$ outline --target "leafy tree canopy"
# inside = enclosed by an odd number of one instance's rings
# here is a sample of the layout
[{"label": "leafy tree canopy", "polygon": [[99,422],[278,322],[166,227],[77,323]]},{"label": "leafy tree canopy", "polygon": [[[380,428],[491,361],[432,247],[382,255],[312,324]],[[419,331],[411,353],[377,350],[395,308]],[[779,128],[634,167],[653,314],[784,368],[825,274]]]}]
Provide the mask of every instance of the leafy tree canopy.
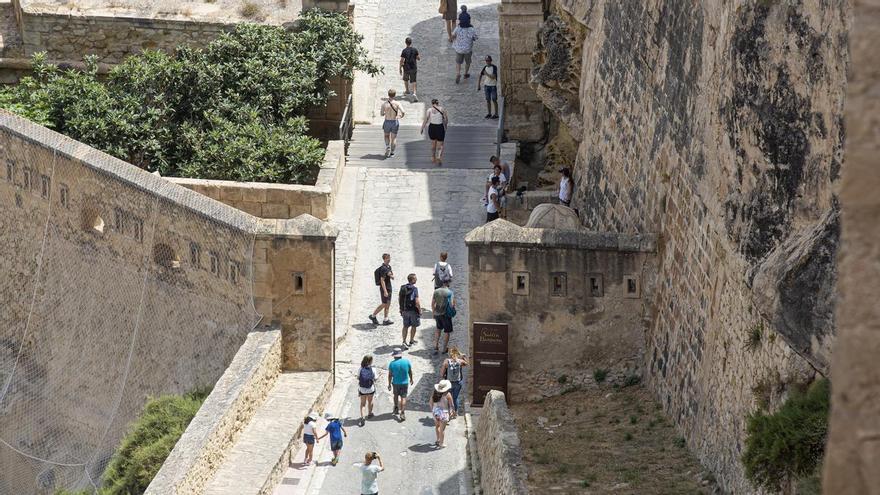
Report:
[{"label": "leafy tree canopy", "polygon": [[25,78],[17,85],[0,91],[0,106],[149,171],[159,171],[162,175],[227,180],[296,183],[314,183],[324,152],[319,141],[307,136],[308,124],[303,115],[312,107],[325,105],[332,93],[327,82],[336,77],[351,78],[356,69],[373,74],[380,72],[361,46],[361,37],[352,28],[345,15],[316,9],[305,12],[290,31],[274,26],[243,24],[201,48],[181,46],[172,54],[151,50],[127,59],[104,78],[98,77],[96,57],[86,57],[86,70],[62,69],[47,62],[44,53],[33,57],[33,75]]}]

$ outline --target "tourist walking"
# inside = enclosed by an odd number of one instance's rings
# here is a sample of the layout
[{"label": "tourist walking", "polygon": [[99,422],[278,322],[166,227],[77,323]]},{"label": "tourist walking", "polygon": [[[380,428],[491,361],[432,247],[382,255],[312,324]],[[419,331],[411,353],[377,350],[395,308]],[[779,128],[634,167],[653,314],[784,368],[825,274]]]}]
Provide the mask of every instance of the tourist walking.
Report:
[{"label": "tourist walking", "polygon": [[453,42],[453,28],[455,27],[455,23],[458,10],[457,4],[457,0],[440,0],[439,8],[439,12],[444,20],[445,22],[449,42]]},{"label": "tourist walking", "polygon": [[485,64],[478,78],[477,89],[479,91],[482,85],[485,95],[487,107],[487,113],[485,118],[498,119],[498,103],[497,99],[498,95],[497,91],[498,73],[498,67],[492,63],[492,57],[487,55],[485,59]]},{"label": "tourist walking", "polygon": [[373,356],[365,355],[362,360],[358,376],[358,393],[360,400],[360,417],[359,424],[362,428],[365,424],[364,408],[366,407],[368,413],[365,419],[370,419],[374,417],[373,410],[373,399],[376,391],[375,384],[376,375],[374,369],[372,368]]},{"label": "tourist walking", "polygon": [[464,78],[466,79],[470,77],[469,71],[472,61],[472,55],[474,42],[479,38],[468,17],[460,21],[458,27],[456,27],[452,34],[452,38],[453,48],[456,53],[456,76],[455,81],[457,85],[461,80],[461,64],[465,63]]},{"label": "tourist walking", "polygon": [[436,289],[444,285],[444,281],[447,285],[451,284],[453,274],[451,265],[447,262],[448,256],[448,252],[442,251],[439,256],[439,260],[434,264],[433,275],[434,288]]},{"label": "tourist walking", "polygon": [[406,359],[402,357],[402,350],[399,348],[395,348],[392,355],[393,359],[388,368],[388,390],[393,392],[393,399],[394,403],[393,414],[398,415],[401,421],[405,420],[405,410],[409,386],[414,383],[411,363]]},{"label": "tourist walking", "polygon": [[570,207],[573,190],[573,182],[571,176],[570,168],[566,167],[560,170],[562,177],[559,184],[559,191],[558,195],[560,203],[565,206]]},{"label": "tourist walking", "polygon": [[431,100],[431,106],[426,112],[420,132],[423,134],[427,125],[428,129],[428,135],[432,143],[432,163],[436,163],[438,166],[442,166],[442,161],[444,146],[445,135],[448,124],[448,117],[447,113],[439,103],[437,98]]},{"label": "tourist walking", "polygon": [[304,420],[303,431],[303,442],[306,447],[304,462],[304,465],[310,465],[313,460],[314,447],[317,441],[316,432],[315,428],[316,428],[318,416],[314,413],[310,412]]},{"label": "tourist walking", "polygon": [[464,376],[463,367],[470,365],[467,359],[456,346],[449,349],[449,358],[445,360],[441,366],[440,372],[440,376],[450,381],[451,385],[451,391],[454,407],[453,418],[458,415],[461,409],[461,405],[459,399],[463,384]]},{"label": "tourist walking", "polygon": [[386,149],[385,150],[385,157],[393,156],[396,148],[396,138],[399,131],[399,119],[404,117],[405,114],[400,106],[394,102],[396,95],[396,89],[388,89],[388,98],[382,104],[380,110],[384,117],[383,126],[384,137]]},{"label": "tourist walking", "polygon": [[[400,311],[403,321],[403,342],[402,347],[407,348],[415,344],[415,338],[416,329],[420,324],[421,307],[418,289],[415,284],[417,280],[416,275],[411,273],[407,276],[408,283],[401,287],[399,293],[399,303]],[[407,344],[407,330],[410,329],[409,341]]]},{"label": "tourist walking", "polygon": [[405,40],[406,47],[401,52],[399,69],[405,85],[405,95],[411,95],[413,103],[418,101],[417,92],[417,63],[420,59],[420,55],[417,49],[412,46],[412,39],[408,36]]},{"label": "tourist walking", "polygon": [[451,383],[447,380],[441,380],[434,388],[429,404],[435,424],[436,441],[435,444],[438,447],[444,447],[444,441],[445,429],[450,419],[450,410],[453,406],[453,400],[449,391],[451,388]]},{"label": "tourist walking", "polygon": [[360,468],[362,473],[362,478],[361,495],[378,495],[379,491],[378,484],[378,473],[384,471],[384,467],[381,458],[377,452],[369,452],[365,454],[364,463]]},{"label": "tourist walking", "polygon": [[450,335],[453,331],[453,319],[456,313],[454,293],[448,286],[450,281],[443,281],[442,286],[434,290],[432,297],[432,310],[436,325],[434,353],[435,355],[439,353],[439,346],[441,331],[444,336],[443,354],[448,353]]},{"label": "tourist walking", "polygon": [[335,466],[338,463],[340,454],[343,447],[343,436],[347,437],[347,432],[336,415],[330,412],[325,412],[324,418],[329,422],[325,427],[325,433],[316,439],[319,440],[324,437],[330,435],[330,443],[333,454],[333,458],[331,460],[331,465]]},{"label": "tourist walking", "polygon": [[498,188],[499,188],[500,180],[496,175],[490,178],[490,186],[487,192],[487,197],[485,200],[487,214],[486,223],[488,223],[499,218],[499,213],[501,206],[499,200],[500,194]]},{"label": "tourist walking", "polygon": [[388,325],[394,323],[389,318],[389,314],[392,290],[392,281],[394,278],[393,271],[390,264],[391,258],[390,254],[384,253],[382,256],[383,263],[374,272],[374,277],[375,283],[380,289],[380,304],[369,317],[372,323],[376,325],[379,324],[377,316],[380,311],[384,311],[384,316],[383,325]]}]

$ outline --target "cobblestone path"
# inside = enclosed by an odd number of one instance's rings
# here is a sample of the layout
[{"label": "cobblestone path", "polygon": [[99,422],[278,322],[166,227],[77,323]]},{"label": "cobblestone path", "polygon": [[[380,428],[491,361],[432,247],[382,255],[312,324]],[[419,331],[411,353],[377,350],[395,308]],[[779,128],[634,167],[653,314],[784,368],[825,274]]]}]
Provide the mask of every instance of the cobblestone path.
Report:
[{"label": "cobblestone path", "polygon": [[[400,345],[402,323],[394,296],[391,315],[394,325],[375,326],[366,318],[379,303],[372,272],[381,262],[381,253],[390,252],[395,276],[395,292],[408,273],[417,274],[423,307],[430,309],[431,271],[440,251],[447,251],[455,274],[452,286],[460,306],[451,343],[467,351],[467,253],[463,235],[484,221],[485,210],[480,201],[489,167],[488,157],[494,149],[492,129],[498,122],[484,119],[485,105],[473,78],[457,86],[454,82],[454,57],[434,0],[367,0],[357,5],[354,19],[359,29],[376,29],[365,37],[376,42],[371,53],[385,68],[385,74],[370,83],[361,79],[355,91],[371,91],[375,109],[358,108],[359,118],[376,123],[380,99],[390,86],[404,92],[396,69],[405,36],[411,36],[423,56],[419,66],[419,97],[424,101],[437,96],[448,109],[453,126],[475,126],[473,133],[464,128],[458,135],[472,137],[456,149],[456,162],[440,169],[421,164],[421,146],[431,146],[415,132],[402,133],[398,150],[417,150],[384,163],[378,156],[363,161],[371,142],[379,156],[384,152],[381,132],[359,134],[358,153],[350,153],[333,219],[342,232],[337,242],[337,336],[345,335],[337,348],[337,384],[327,408],[343,418],[348,434],[339,465],[331,467],[327,438],[316,449],[317,466],[304,467],[294,463],[276,494],[360,494],[360,464],[366,451],[379,451],[387,468],[379,477],[380,493],[449,495],[471,493],[471,475],[467,463],[463,418],[449,424],[445,449],[435,449],[433,424],[427,404],[444,355],[433,356],[434,322],[429,313],[423,316],[414,347],[405,353],[413,364],[415,383],[411,390],[406,422],[399,422],[391,415],[392,399],[387,390],[386,370],[393,348]],[[498,51],[497,0],[465,2],[481,37],[474,51],[475,62]],[[356,374],[362,356],[372,353],[378,373],[375,418],[359,428]],[[403,125],[420,124],[425,104],[398,100],[407,113]],[[303,451],[294,454],[296,463],[303,459]],[[478,74],[481,64],[470,71]]]}]

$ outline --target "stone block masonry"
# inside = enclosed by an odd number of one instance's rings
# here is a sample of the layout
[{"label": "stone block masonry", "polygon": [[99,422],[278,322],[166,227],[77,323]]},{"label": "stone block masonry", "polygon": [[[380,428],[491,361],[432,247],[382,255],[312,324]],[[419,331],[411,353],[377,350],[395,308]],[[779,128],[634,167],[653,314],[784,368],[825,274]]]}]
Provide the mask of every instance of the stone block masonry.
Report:
[{"label": "stone block masonry", "polygon": [[[568,22],[578,22],[583,36],[579,93],[583,126],[574,173],[574,201],[588,230],[658,234],[658,273],[653,285],[645,362],[646,380],[703,464],[714,472],[723,489],[738,493],[751,492],[740,461],[745,438],[745,420],[756,407],[756,391],[769,382],[782,387],[811,380],[817,372],[825,373],[833,332],[832,290],[837,239],[835,186],[842,166],[843,127],[842,115],[845,81],[848,4],[844,2],[674,2],[658,0],[639,2],[579,2],[560,0],[553,4]],[[747,345],[752,334],[761,336],[754,345]]]},{"label": "stone block masonry", "polygon": [[544,20],[543,0],[503,0],[499,8],[500,60],[498,64],[500,73],[501,93],[504,97],[505,127],[504,132],[508,139],[529,142],[539,141],[545,136],[545,113],[544,106],[534,90],[529,87],[531,67],[531,54],[536,48],[537,39],[536,34]]},{"label": "stone block masonry", "polygon": [[504,394],[493,390],[488,393],[477,420],[476,429],[476,442],[479,455],[480,487],[485,495],[527,495],[529,491],[526,481],[527,477],[526,469],[522,459],[522,451],[513,416],[507,406]]}]

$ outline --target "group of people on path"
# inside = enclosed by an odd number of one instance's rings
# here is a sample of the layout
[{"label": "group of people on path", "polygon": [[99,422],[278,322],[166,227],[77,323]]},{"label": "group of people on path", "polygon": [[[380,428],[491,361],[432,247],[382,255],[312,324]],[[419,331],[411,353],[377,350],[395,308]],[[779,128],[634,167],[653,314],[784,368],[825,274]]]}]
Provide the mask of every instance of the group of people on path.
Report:
[{"label": "group of people on path", "polygon": [[[461,12],[457,15],[458,26],[454,26],[456,20],[457,0],[441,0],[439,11],[446,21],[448,39],[456,54],[456,70],[455,83],[460,84],[462,77],[462,65],[464,64],[463,78],[469,80],[474,44],[479,37],[471,22],[471,17],[465,5],[461,5]],[[430,107],[426,109],[420,131],[423,136],[427,128],[427,134],[432,143],[432,164],[442,167],[445,137],[449,122],[448,111],[441,105],[438,98],[432,98]],[[399,130],[399,121],[406,115],[400,105],[395,102],[397,91],[392,87],[380,106],[380,112],[383,116],[383,128],[386,158],[394,156],[396,149],[396,141]],[[419,102],[417,94],[418,64],[421,59],[418,49],[414,47],[412,38],[407,37],[404,42],[405,46],[401,53],[398,67],[399,73],[404,83],[404,96],[409,96],[412,102]],[[486,100],[487,112],[485,119],[498,119],[498,81],[499,71],[491,56],[487,54],[485,64],[477,79],[476,91],[483,91]]]}]

